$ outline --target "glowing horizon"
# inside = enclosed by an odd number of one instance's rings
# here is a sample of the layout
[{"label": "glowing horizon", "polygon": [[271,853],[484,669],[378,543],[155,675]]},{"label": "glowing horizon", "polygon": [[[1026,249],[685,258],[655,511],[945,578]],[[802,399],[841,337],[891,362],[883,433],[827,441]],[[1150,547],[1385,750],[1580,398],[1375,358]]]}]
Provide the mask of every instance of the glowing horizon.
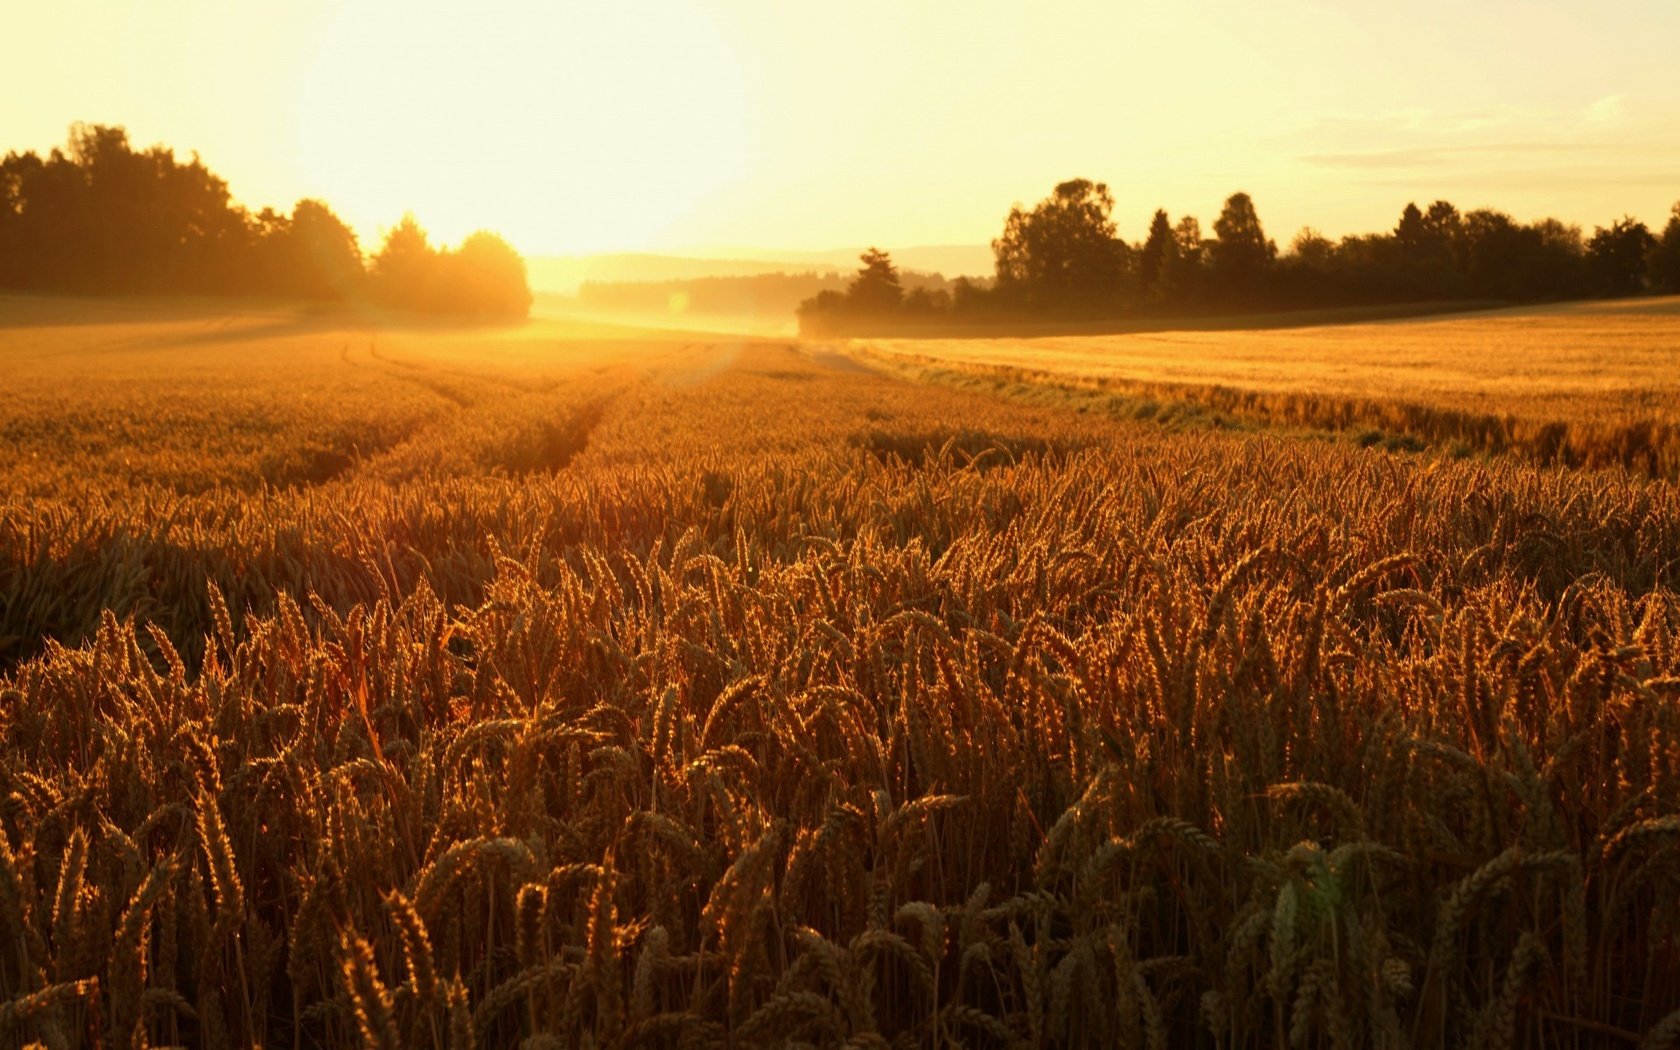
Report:
[{"label": "glowing horizon", "polygon": [[134,143],[199,153],[252,211],[317,196],[355,226],[367,249],[408,210],[442,243],[491,228],[534,256],[610,251],[719,252],[984,243],[997,234],[1011,202],[1035,202],[1062,178],[1089,177],[1110,184],[1122,237],[1139,240],[1155,207],[1212,221],[1225,194],[1246,189],[1280,246],[1305,224],[1333,236],[1389,229],[1407,200],[1500,208],[1526,220],[1550,215],[1589,230],[1629,214],[1659,227],[1680,191],[1680,83],[1668,51],[1680,34],[1680,8],[1653,0],[1494,2],[1467,13],[1443,0],[1369,10],[1322,0],[1280,0],[1259,10],[1233,0],[1202,0],[1169,10],[1104,3],[853,3],[842,18],[760,0],[680,0],[550,5],[518,0],[469,14],[454,4],[311,0],[264,12],[193,0],[76,0],[19,11],[0,49],[0,150],[51,150],[75,120],[126,126]]}]

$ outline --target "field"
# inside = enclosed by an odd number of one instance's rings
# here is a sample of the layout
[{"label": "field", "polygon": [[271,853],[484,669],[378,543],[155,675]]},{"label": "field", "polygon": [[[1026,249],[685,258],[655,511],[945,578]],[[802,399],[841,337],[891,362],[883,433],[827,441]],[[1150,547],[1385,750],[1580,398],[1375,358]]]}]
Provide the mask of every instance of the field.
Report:
[{"label": "field", "polygon": [[[1680,493],[1672,479],[1677,308],[1670,302],[1283,332],[1018,343],[825,346],[540,321],[506,330],[407,326],[372,316],[8,297],[0,308],[0,1045],[749,1046],[1676,1047],[1680,1038]],[[1416,421],[1496,419],[1480,445]],[[1602,444],[1648,423],[1650,458]],[[1549,457],[1532,436],[1563,423]]]},{"label": "field", "polygon": [[998,383],[1066,384],[1144,405],[1176,400],[1251,420],[1333,430],[1356,429],[1474,452],[1515,452],[1570,465],[1623,465],[1672,479],[1680,475],[1680,299],[1666,298],[1485,311],[1454,316],[1251,331],[1156,331],[1040,338],[863,340],[853,351],[896,368],[954,371],[969,381],[987,376]]}]

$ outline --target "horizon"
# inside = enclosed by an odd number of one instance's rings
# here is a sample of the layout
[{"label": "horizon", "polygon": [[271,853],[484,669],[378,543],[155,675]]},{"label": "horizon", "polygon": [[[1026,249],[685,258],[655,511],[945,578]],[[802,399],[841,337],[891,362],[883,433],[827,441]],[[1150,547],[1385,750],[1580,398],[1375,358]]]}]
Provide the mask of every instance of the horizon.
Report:
[{"label": "horizon", "polygon": [[308,0],[279,15],[223,9],[204,0],[82,2],[28,9],[0,49],[0,89],[11,150],[49,152],[76,121],[124,126],[138,148],[159,144],[202,158],[252,211],[319,197],[341,214],[369,247],[407,211],[446,243],[480,228],[499,232],[531,257],[642,253],[695,257],[835,251],[831,244],[984,245],[998,235],[1011,204],[1033,204],[1065,178],[1087,177],[1112,187],[1119,236],[1138,241],[1156,207],[1209,222],[1232,191],[1252,194],[1268,234],[1283,246],[1306,225],[1334,238],[1389,229],[1408,200],[1500,209],[1525,222],[1549,216],[1589,231],[1626,215],[1657,223],[1680,192],[1680,108],[1666,42],[1680,35],[1680,9],[1653,1],[1496,3],[1467,14],[1435,0],[1396,10],[1349,10],[1294,0],[1257,12],[1220,0],[1160,12],[1081,3],[963,5],[959,24],[948,5],[862,4],[841,21],[742,0],[549,7],[521,1],[472,15],[441,4]]}]

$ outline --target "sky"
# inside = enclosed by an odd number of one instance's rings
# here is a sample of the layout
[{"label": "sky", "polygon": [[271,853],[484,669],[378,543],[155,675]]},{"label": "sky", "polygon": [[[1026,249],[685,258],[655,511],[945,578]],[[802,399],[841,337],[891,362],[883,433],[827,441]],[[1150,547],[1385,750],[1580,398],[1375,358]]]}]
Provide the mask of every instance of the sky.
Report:
[{"label": "sky", "polygon": [[477,0],[469,4],[419,0],[10,0],[0,44],[0,152],[61,146],[72,121],[125,125],[135,143],[198,153],[252,209],[320,197],[351,223],[369,247],[408,210],[446,244],[482,227],[500,232],[528,254],[648,251],[714,255],[746,250],[985,243],[997,235],[1012,203],[1032,204],[1065,178],[1087,177],[1111,186],[1120,235],[1139,241],[1156,207],[1211,223],[1228,193],[1250,192],[1269,234],[1284,246],[1303,225],[1333,236],[1391,228],[1407,200],[1497,207],[1525,220],[1551,215],[1590,230],[1628,213],[1658,227],[1680,195],[1680,4],[1672,0],[1105,0],[852,0],[824,5],[797,0]]}]

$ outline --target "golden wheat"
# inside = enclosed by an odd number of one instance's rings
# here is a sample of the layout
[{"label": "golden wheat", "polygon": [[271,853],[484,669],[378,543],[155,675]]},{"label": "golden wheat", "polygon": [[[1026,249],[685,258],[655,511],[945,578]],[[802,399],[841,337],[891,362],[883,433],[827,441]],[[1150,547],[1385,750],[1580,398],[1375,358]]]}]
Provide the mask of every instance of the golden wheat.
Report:
[{"label": "golden wheat", "polygon": [[[1512,458],[1453,462],[1323,441],[1159,427],[827,367],[787,346],[636,345],[600,372],[499,347],[480,360],[442,339],[381,342],[381,366],[460,393],[396,444],[325,475],[263,487],[238,455],[195,463],[209,484],[122,480],[96,462],[81,493],[27,467],[0,527],[0,1045],[853,1045],[1588,1046],[1672,1042],[1680,996],[1680,491],[1631,471],[1546,471]],[[131,410],[104,389],[90,413]]]}]

